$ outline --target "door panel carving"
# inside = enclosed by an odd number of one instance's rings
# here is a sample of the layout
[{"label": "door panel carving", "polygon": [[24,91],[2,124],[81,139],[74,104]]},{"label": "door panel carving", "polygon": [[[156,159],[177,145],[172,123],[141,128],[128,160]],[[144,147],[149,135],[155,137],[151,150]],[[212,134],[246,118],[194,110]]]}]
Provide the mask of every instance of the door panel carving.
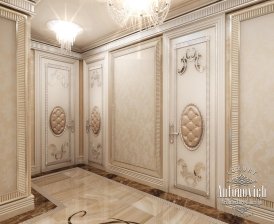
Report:
[{"label": "door panel carving", "polygon": [[170,52],[172,52],[170,58],[170,88],[170,112],[169,140],[170,146],[170,192],[196,200],[209,205],[215,206],[215,162],[211,162],[215,155],[215,132],[214,125],[216,121],[215,112],[215,100],[216,94],[215,90],[216,64],[216,53],[215,49],[216,39],[216,32],[215,28],[210,27],[202,30],[194,31],[190,34],[182,35],[170,40]]},{"label": "door panel carving", "polygon": [[88,97],[87,95],[88,100],[87,111],[86,130],[88,137],[88,145],[87,143],[88,151],[88,155],[89,161],[94,163],[101,164],[103,163],[103,142],[102,119],[103,97],[102,93],[103,89],[103,61],[98,61],[88,65],[88,83],[87,87]]},{"label": "door panel carving", "polygon": [[75,145],[77,141],[77,127],[75,127],[75,118],[77,121],[77,96],[76,87],[78,71],[76,67],[78,67],[78,61],[75,60],[40,52],[35,52],[36,62],[36,69],[38,76],[36,83],[37,87],[36,92],[36,96],[40,96],[36,102],[37,107],[36,110],[36,143],[39,149],[41,148],[42,167],[42,171],[50,170],[74,164],[74,155]]}]

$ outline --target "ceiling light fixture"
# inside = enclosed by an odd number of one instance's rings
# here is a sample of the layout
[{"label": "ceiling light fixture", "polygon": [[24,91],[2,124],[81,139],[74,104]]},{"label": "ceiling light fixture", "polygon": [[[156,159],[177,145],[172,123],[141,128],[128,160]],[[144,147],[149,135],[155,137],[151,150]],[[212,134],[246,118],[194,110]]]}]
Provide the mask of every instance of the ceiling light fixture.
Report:
[{"label": "ceiling light fixture", "polygon": [[114,21],[119,25],[124,28],[129,29],[138,29],[140,30],[159,25],[163,23],[168,13],[170,6],[171,0],[108,0],[107,3],[109,12]]},{"label": "ceiling light fixture", "polygon": [[50,30],[54,31],[56,35],[56,37],[58,41],[61,46],[61,50],[62,49],[66,51],[71,51],[71,49],[75,41],[76,36],[83,30],[80,26],[74,23],[68,21],[58,20],[51,20],[53,21],[49,21],[47,24]]}]

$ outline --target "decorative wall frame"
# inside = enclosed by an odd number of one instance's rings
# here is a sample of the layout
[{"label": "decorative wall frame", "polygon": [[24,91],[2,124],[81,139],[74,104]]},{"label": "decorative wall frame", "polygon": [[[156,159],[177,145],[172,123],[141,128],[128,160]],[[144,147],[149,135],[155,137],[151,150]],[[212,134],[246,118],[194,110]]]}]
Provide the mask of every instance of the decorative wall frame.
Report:
[{"label": "decorative wall frame", "polygon": [[[207,190],[200,191],[201,182],[199,182],[196,189],[178,186],[179,182],[177,182],[175,174],[180,173],[180,166],[177,167],[177,162],[181,157],[176,157],[176,144],[170,144],[168,138],[164,138],[164,152],[164,158],[171,158],[168,163],[164,163],[165,170],[168,166],[170,171],[167,175],[169,178],[169,191],[171,192],[207,205],[216,207],[216,199],[215,182],[222,183],[225,179],[224,175],[225,169],[224,165],[225,158],[224,153],[225,149],[224,145],[225,135],[225,100],[225,80],[224,82],[225,72],[224,66],[225,60],[225,41],[225,17],[222,13],[222,15],[206,19],[192,23],[164,34],[164,50],[163,55],[170,55],[164,59],[164,136],[169,136],[169,126],[173,124],[176,133],[175,123],[177,127],[175,108],[171,108],[170,105],[175,103],[176,99],[175,92],[175,79],[186,79],[191,76],[178,76],[177,72],[178,68],[177,63],[170,54],[174,51],[174,46],[188,41],[182,37],[193,34],[193,40],[200,38],[195,34],[211,28],[215,28],[215,34],[211,33],[210,38],[211,39],[210,46],[215,43],[214,52],[216,60],[210,59],[206,68],[214,69],[216,74],[218,74],[218,80],[215,75],[210,81],[210,103],[207,104],[210,106],[210,121],[207,125],[210,131],[210,135],[208,141],[208,152],[206,156],[208,162],[203,161],[206,167],[205,174]],[[208,115],[203,114],[205,121],[209,122]],[[198,152],[199,151],[192,152],[184,151],[190,154]],[[191,65],[191,68],[194,72],[196,68]],[[217,64],[214,66],[209,66],[213,62]],[[203,142],[209,136],[204,136]],[[221,171],[216,175],[215,170]],[[181,38],[180,43],[175,40]],[[194,14],[198,16],[198,10]],[[206,32],[203,36],[209,36]],[[186,103],[193,102],[192,98],[191,101],[185,102]],[[199,12],[206,10],[206,7]],[[174,74],[172,79],[170,74]],[[197,74],[198,78],[202,74]],[[218,154],[215,153],[218,148]],[[189,164],[192,170],[193,166]],[[203,160],[198,160],[198,162]]]},{"label": "decorative wall frame", "polygon": [[178,68],[178,74],[182,76],[186,71],[189,63],[191,62],[195,64],[194,65],[197,71],[202,73],[205,69],[205,67],[200,64],[200,60],[202,56],[194,47],[187,49],[185,56],[184,55],[181,59],[181,68]]},{"label": "decorative wall frame", "polygon": [[[78,158],[79,154],[79,99],[78,95],[79,81],[79,61],[72,58],[60,56],[53,54],[35,50],[35,72],[36,76],[35,81],[35,95],[40,97],[35,97],[35,166],[32,167],[32,174],[36,174],[42,171],[55,169],[74,164],[75,158]],[[63,146],[63,150],[67,151],[63,155],[61,160],[54,160],[55,154],[52,156],[52,152],[47,151],[50,144],[46,143],[47,133],[52,133],[51,128],[49,124],[43,125],[48,122],[53,108],[57,105],[65,107],[57,102],[57,103],[52,102],[52,105],[48,106],[48,95],[49,89],[54,87],[69,92],[68,97],[74,102],[69,102],[66,111],[66,125],[64,131],[60,137],[61,139],[68,131],[71,136],[71,141],[69,141],[60,142],[58,150],[61,152]],[[56,73],[57,70],[67,73],[68,80],[63,80],[61,73]],[[48,83],[48,78],[52,75],[52,79],[57,81]],[[58,153],[57,158],[61,157],[61,153],[55,152]],[[70,144],[68,145],[62,143],[67,142]],[[45,83],[51,84],[46,86]]]},{"label": "decorative wall frame", "polygon": [[[33,77],[29,77],[27,73],[28,45],[29,22],[27,16],[4,8],[0,6],[0,17],[15,22],[16,32],[16,52],[17,56],[16,61],[17,75],[17,119],[16,123],[17,127],[17,138],[16,140],[17,144],[16,155],[17,167],[16,180],[17,187],[15,191],[0,195],[0,205],[29,197],[31,194],[31,186],[30,179],[31,175],[30,166],[30,153],[32,145],[32,141],[31,137],[33,120],[32,119],[32,110],[31,110],[33,103],[30,99],[32,99],[31,93],[32,89],[28,85],[32,80]],[[33,198],[26,200],[24,207],[29,206],[33,206]],[[8,208],[8,210],[14,211],[18,209],[15,203],[13,208]],[[0,212],[0,216],[6,213],[8,211]]]},{"label": "decorative wall frame", "polygon": [[[136,179],[143,182],[145,181],[149,184],[158,182],[161,188],[162,186],[162,149],[161,136],[162,126],[161,122],[162,112],[161,113],[162,100],[161,96],[162,90],[162,74],[161,63],[162,59],[161,56],[162,42],[161,38],[155,38],[121,49],[117,50],[111,53],[111,72],[109,82],[110,83],[109,100],[110,104],[109,105],[110,110],[109,117],[110,137],[109,141],[110,147],[108,158],[108,169],[119,174]],[[129,161],[122,161],[127,155],[121,153],[123,159],[115,157],[115,154],[117,149],[114,143],[116,140],[116,133],[121,133],[121,130],[116,128],[116,120],[115,120],[117,112],[117,99],[113,89],[117,89],[115,81],[115,76],[114,72],[115,62],[121,57],[136,57],[134,55],[143,52],[150,52],[149,55],[153,55],[153,59],[151,61],[154,70],[150,77],[153,83],[151,88],[154,93],[152,96],[154,100],[153,107],[153,125],[154,127],[153,132],[155,133],[151,140],[154,144],[151,150],[156,150],[153,154],[155,157],[155,168],[148,168],[147,165],[143,166],[134,164]],[[145,134],[145,131],[141,133]]]},{"label": "decorative wall frame", "polygon": [[[241,41],[241,24],[242,22],[270,14],[270,13],[274,13],[274,0],[266,3],[261,4],[233,13],[229,15],[229,27],[231,30],[229,46],[228,58],[230,62],[230,65],[228,71],[230,76],[227,79],[227,95],[228,97],[226,114],[227,118],[227,124],[226,124],[228,131],[226,138],[227,154],[228,156],[226,169],[229,170],[230,168],[236,170],[241,163],[240,150],[240,111],[241,107],[240,100],[240,57],[241,53],[240,49]],[[261,208],[253,207],[250,210],[253,215],[250,219],[260,222],[263,220],[264,223],[273,223],[274,219],[274,202],[262,199],[262,204]],[[239,175],[238,172],[234,172],[231,176],[232,179],[235,179]],[[228,174],[226,174],[227,180],[228,178]]]},{"label": "decorative wall frame", "polygon": [[92,57],[84,61],[84,105],[83,110],[84,116],[83,125],[85,126],[84,137],[84,149],[86,162],[96,166],[102,167],[104,163],[105,159],[105,144],[104,140],[105,136],[105,126],[104,119],[105,121],[104,101],[105,97],[104,92],[105,91],[104,87],[106,68],[106,59],[105,55],[97,55],[94,57]]}]

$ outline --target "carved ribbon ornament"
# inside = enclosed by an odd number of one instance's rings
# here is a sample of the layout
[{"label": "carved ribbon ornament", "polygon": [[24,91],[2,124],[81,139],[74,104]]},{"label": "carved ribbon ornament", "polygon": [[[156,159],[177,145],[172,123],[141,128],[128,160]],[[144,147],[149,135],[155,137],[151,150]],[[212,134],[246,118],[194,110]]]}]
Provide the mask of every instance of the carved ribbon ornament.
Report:
[{"label": "carved ribbon ornament", "polygon": [[178,73],[179,75],[183,75],[186,72],[187,68],[189,62],[194,62],[194,65],[197,71],[202,73],[204,71],[205,67],[201,65],[200,60],[200,59],[202,56],[201,54],[197,52],[195,48],[189,48],[191,49],[187,49],[186,52],[185,57],[184,55],[181,59],[181,63],[183,64],[181,69],[178,69]]}]

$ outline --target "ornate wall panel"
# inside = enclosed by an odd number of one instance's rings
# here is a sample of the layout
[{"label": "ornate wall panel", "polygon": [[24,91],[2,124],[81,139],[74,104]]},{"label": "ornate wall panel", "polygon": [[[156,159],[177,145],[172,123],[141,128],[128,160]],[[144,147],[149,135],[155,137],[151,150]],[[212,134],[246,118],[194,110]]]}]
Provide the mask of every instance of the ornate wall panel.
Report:
[{"label": "ornate wall panel", "polygon": [[157,38],[113,52],[112,51],[111,84],[110,98],[111,118],[111,148],[110,161],[112,165],[128,169],[138,173],[144,174],[159,178],[162,176],[162,169],[161,124],[161,85],[162,81],[161,66],[161,39]]},{"label": "ornate wall panel", "polygon": [[215,189],[216,179],[216,168],[218,164],[216,160],[217,136],[224,136],[224,130],[218,133],[217,130],[219,116],[217,112],[220,108],[218,100],[220,95],[224,97],[221,90],[225,89],[220,80],[224,80],[224,76],[223,63],[224,55],[221,54],[224,43],[221,38],[224,34],[222,28],[224,25],[224,17],[217,17],[193,24],[166,34],[165,37],[166,49],[164,53],[169,55],[165,62],[165,74],[168,78],[168,88],[169,92],[167,105],[169,106],[168,113],[168,123],[167,134],[169,138],[167,143],[168,151],[163,155],[169,158],[169,188],[170,192],[211,206],[216,206],[216,194]]},{"label": "ornate wall panel", "polygon": [[[177,120],[176,125],[180,133],[181,137],[177,138],[177,146],[176,159],[177,167],[176,182],[175,184],[178,189],[181,189],[206,196],[209,195],[209,123],[209,96],[210,62],[209,58],[210,52],[210,30],[207,36],[194,37],[190,36],[184,40],[173,45],[177,63],[175,65],[177,69],[176,80],[176,87],[177,109],[176,114]],[[212,56],[211,60],[215,60]]]},{"label": "ornate wall panel", "polygon": [[[0,18],[0,24],[1,30],[5,30],[6,32],[1,33],[0,40],[1,47],[0,74],[0,81],[1,85],[0,92],[0,97],[1,109],[0,113],[1,119],[1,127],[0,131],[1,153],[2,155],[0,159],[1,169],[0,176],[2,184],[0,186],[0,193],[7,193],[11,191],[15,191],[17,183],[16,180],[16,161],[17,163],[16,154],[16,141],[13,140],[17,138],[16,129],[17,121],[17,111],[16,109],[17,105],[16,101],[17,97],[17,86],[14,84],[17,82],[16,69],[16,31],[15,27],[17,22],[4,18]],[[15,175],[6,176],[8,171]]]},{"label": "ornate wall panel", "polygon": [[87,97],[88,103],[86,107],[86,133],[88,136],[88,155],[89,161],[97,164],[102,165],[103,163],[103,118],[103,88],[104,60],[96,60],[87,64],[87,74],[88,82],[87,91],[88,95]]},{"label": "ornate wall panel", "polygon": [[[4,8],[0,7],[0,61],[0,127],[1,125],[0,134],[1,153],[0,162],[0,176],[1,180],[0,189],[0,205],[5,204],[5,209],[0,209],[0,221],[11,216],[19,213],[21,208],[22,213],[23,212],[33,208],[33,196],[31,196],[30,177],[30,166],[31,160],[30,153],[32,144],[31,143],[30,135],[32,132],[32,107],[33,103],[30,99],[32,77],[27,75],[28,37],[29,29],[27,16]],[[19,204],[24,201],[23,205]]]},{"label": "ornate wall panel", "polygon": [[74,164],[74,158],[75,148],[78,147],[78,107],[77,109],[78,95],[76,91],[78,80],[78,61],[66,58],[40,52],[36,52],[36,70],[39,77],[36,79],[36,96],[40,96],[36,102],[36,150],[41,149],[42,167],[44,171]]},{"label": "ornate wall panel", "polygon": [[232,153],[231,154],[230,164],[234,169],[240,165],[254,169],[257,173],[257,186],[263,185],[267,190],[267,197],[263,202],[262,208],[267,209],[263,212],[255,207],[252,211],[256,218],[260,217],[259,222],[268,223],[273,223],[274,219],[274,194],[273,190],[274,184],[274,152],[273,148],[274,142],[274,119],[273,115],[274,111],[274,107],[272,102],[274,102],[273,60],[274,45],[273,41],[274,11],[274,1],[269,3],[256,6],[230,15],[230,23],[232,31],[230,53],[231,65],[230,69],[231,77],[229,89],[231,90],[229,94],[230,98],[228,114],[230,118],[230,134],[232,138],[229,142],[229,149]]}]

